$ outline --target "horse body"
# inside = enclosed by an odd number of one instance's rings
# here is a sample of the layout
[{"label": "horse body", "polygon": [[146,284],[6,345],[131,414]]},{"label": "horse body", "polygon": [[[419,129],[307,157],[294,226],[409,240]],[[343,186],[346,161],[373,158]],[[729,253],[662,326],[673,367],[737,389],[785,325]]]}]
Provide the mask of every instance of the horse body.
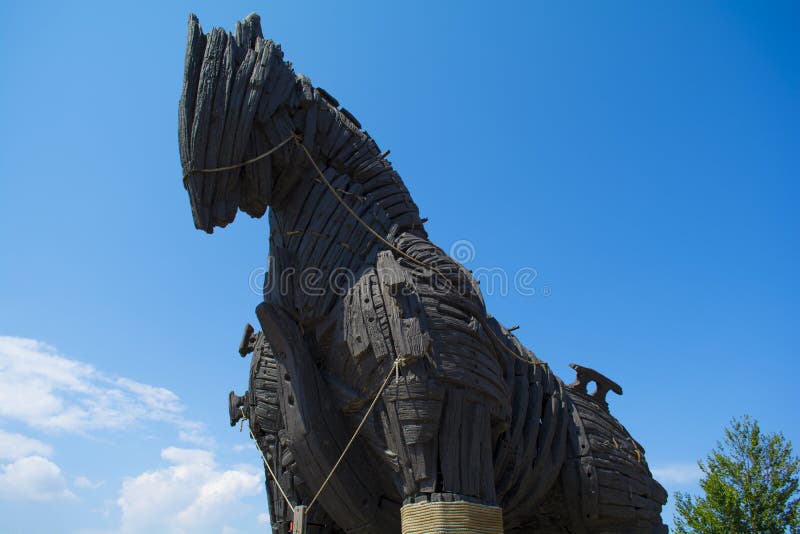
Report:
[{"label": "horse body", "polygon": [[[589,395],[580,387],[568,387],[487,312],[478,287],[469,272],[428,240],[419,212],[403,182],[372,139],[334,98],[291,70],[278,45],[263,39],[257,15],[238,23],[234,35],[215,28],[206,36],[191,16],[179,126],[182,162],[196,226],[208,232],[232,222],[238,208],[258,218],[270,207],[270,264],[262,303],[256,311],[264,333],[246,335],[244,352],[253,351],[249,393],[232,402],[232,424],[238,409],[248,416],[258,442],[294,504],[308,503],[320,487],[396,361],[404,363],[389,382],[357,441],[322,493],[308,523],[319,532],[398,532],[400,505],[431,500],[462,500],[501,506],[506,532],[661,532],[660,510],[666,494],[650,474],[641,447],[609,413],[603,399]],[[291,517],[274,481],[268,480],[273,531],[286,533]],[[244,166],[201,172],[253,159],[280,145],[272,154]]]}]

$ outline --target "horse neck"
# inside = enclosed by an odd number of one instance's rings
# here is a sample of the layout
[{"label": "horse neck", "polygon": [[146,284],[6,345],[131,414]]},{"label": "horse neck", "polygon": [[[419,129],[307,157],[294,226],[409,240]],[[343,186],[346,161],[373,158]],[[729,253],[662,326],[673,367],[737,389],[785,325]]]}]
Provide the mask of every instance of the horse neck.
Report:
[{"label": "horse neck", "polygon": [[[296,111],[290,124],[287,119],[275,122],[268,131],[274,137],[282,137],[276,133],[290,131],[293,124],[305,124],[302,142],[306,150],[299,148],[287,153],[278,153],[280,174],[275,176],[270,214],[271,233],[270,238],[272,269],[291,270],[296,274],[292,284],[288,279],[281,301],[301,318],[308,316],[315,318],[324,316],[335,303],[330,282],[332,276],[346,277],[345,283],[351,283],[367,265],[374,263],[374,256],[378,248],[386,245],[375,234],[387,240],[406,231],[427,237],[418,210],[400,177],[370,136],[316,91],[307,91],[313,97]],[[315,277],[325,279],[322,296],[301,285]],[[334,293],[342,293],[341,281],[336,284]],[[269,294],[265,291],[265,298],[276,298]],[[273,145],[281,139],[271,139]]]},{"label": "horse neck", "polygon": [[329,164],[321,167],[324,181],[312,167],[301,173],[291,191],[278,205],[270,209],[270,279],[264,296],[267,300],[278,301],[285,307],[293,311],[300,322],[311,323],[328,315],[339,297],[343,295],[366,267],[374,264],[376,252],[386,246],[372,231],[389,241],[404,231],[426,236],[416,207],[402,181],[388,163],[381,173],[364,176],[353,170]]}]

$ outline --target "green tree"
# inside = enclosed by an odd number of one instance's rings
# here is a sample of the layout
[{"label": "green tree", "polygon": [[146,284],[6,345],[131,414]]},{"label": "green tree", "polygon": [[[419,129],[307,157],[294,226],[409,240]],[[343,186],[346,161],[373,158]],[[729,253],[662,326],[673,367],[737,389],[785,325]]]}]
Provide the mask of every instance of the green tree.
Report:
[{"label": "green tree", "polygon": [[705,462],[697,462],[703,474],[700,483],[704,496],[696,497],[683,493],[676,493],[676,533],[681,534],[767,534],[800,533],[800,498],[798,494],[798,474],[800,459],[794,456],[791,443],[780,433],[764,434],[756,421],[748,416],[733,420],[725,430],[725,437],[708,456]]}]

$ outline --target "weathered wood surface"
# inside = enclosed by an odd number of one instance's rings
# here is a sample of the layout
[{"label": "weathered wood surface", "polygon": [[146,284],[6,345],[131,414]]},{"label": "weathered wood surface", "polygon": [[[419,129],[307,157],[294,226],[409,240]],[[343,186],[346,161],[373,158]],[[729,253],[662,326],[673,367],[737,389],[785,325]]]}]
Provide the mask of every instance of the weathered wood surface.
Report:
[{"label": "weathered wood surface", "polygon": [[[279,45],[263,38],[258,16],[252,15],[236,25],[233,35],[217,28],[204,35],[196,18],[191,16],[179,117],[180,155],[196,227],[208,232],[232,222],[238,209],[258,218],[269,208],[270,238],[269,273],[258,315],[264,334],[247,331],[241,352],[253,351],[249,393],[231,397],[232,417],[243,407],[259,444],[294,504],[308,505],[360,421],[395,361],[404,363],[392,377],[352,449],[309,514],[309,532],[399,532],[399,508],[403,503],[462,500],[502,506],[506,532],[567,533],[623,532],[638,533],[665,532],[659,514],[667,495],[648,470],[643,449],[608,411],[605,392],[619,387],[591,369],[579,368],[579,381],[568,387],[487,312],[478,285],[469,272],[428,240],[417,206],[384,152],[335,98],[292,70]],[[201,169],[233,165],[262,154],[296,134],[342,200],[331,194],[302,149],[293,141],[252,165],[215,173],[196,173]],[[286,533],[291,515],[273,481],[267,481],[273,532]],[[391,249],[355,220],[345,204],[392,245]],[[592,379],[602,390],[591,396],[584,387]]]}]

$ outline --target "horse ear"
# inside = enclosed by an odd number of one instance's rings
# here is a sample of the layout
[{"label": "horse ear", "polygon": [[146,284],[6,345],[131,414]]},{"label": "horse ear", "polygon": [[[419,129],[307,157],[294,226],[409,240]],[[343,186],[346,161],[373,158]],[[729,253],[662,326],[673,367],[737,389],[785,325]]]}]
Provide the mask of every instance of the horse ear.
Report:
[{"label": "horse ear", "polygon": [[235,30],[235,40],[240,49],[246,50],[255,48],[258,39],[263,39],[260,16],[255,13],[252,13],[244,19],[236,23]]}]

